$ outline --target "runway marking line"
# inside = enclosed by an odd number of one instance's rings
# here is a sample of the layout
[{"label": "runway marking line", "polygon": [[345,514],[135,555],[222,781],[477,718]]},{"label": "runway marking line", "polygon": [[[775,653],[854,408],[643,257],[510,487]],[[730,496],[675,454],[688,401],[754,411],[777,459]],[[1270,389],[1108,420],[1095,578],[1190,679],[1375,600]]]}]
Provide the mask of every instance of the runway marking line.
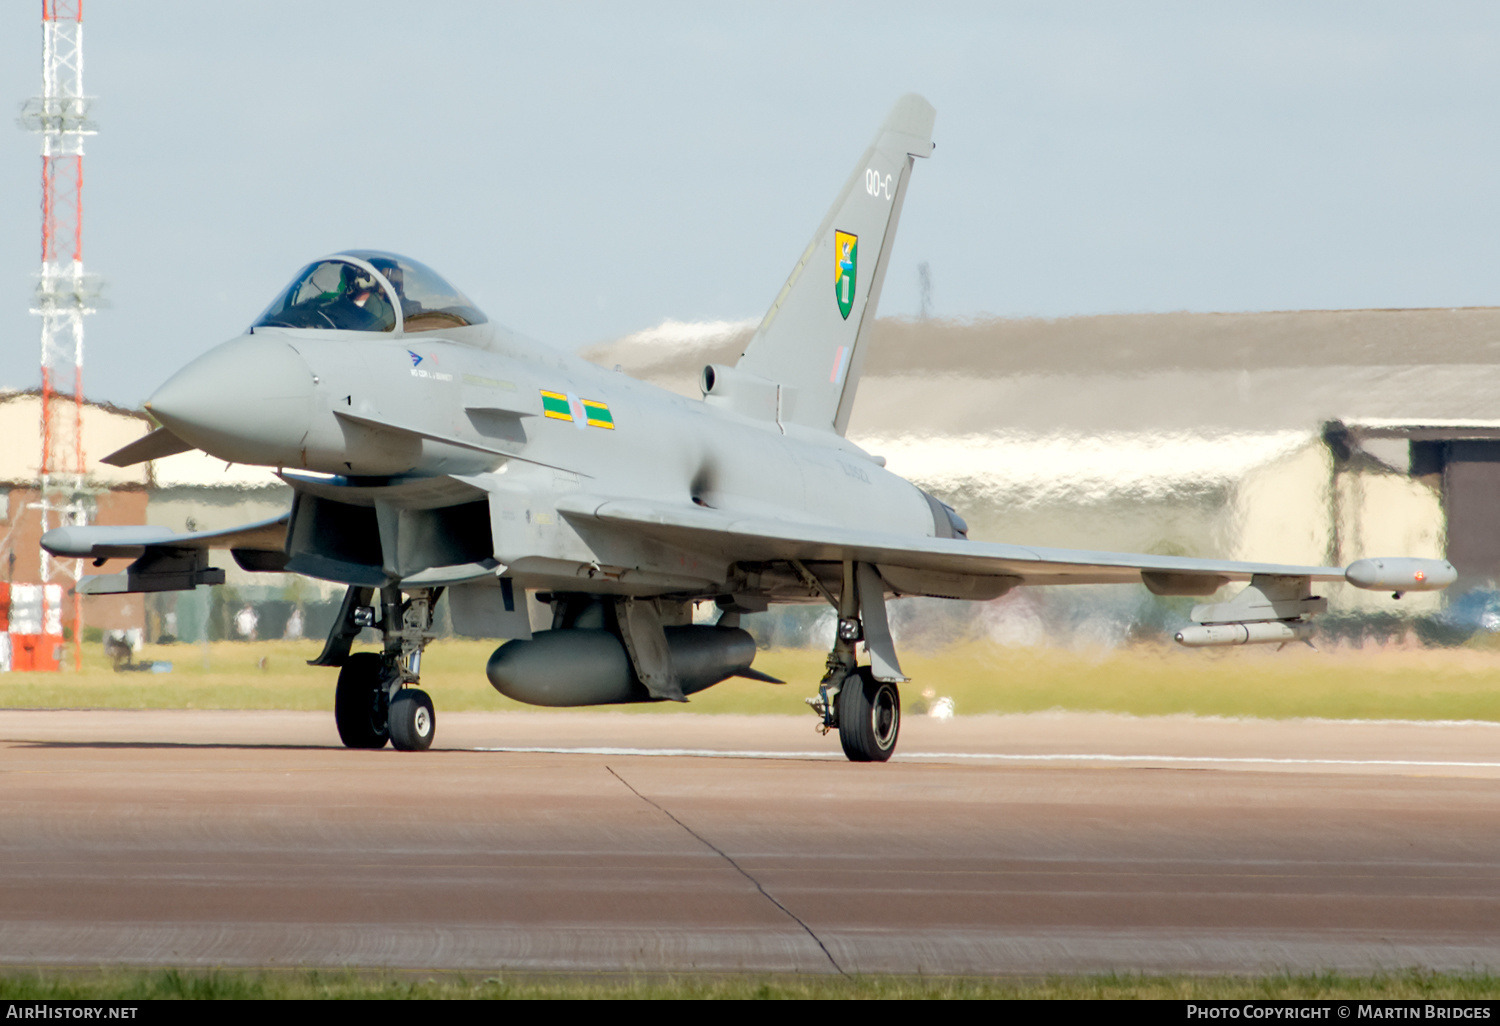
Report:
[{"label": "runway marking line", "polygon": [[[987,760],[1017,762],[1074,762],[1275,765],[1377,766],[1430,768],[1477,768],[1500,769],[1500,762],[1425,760],[1186,756],[1154,755],[1124,755],[1093,753],[1053,753],[1049,754],[912,752],[893,755],[893,761]],[[619,756],[730,758],[844,761],[842,752],[603,747],[543,747],[497,746],[468,749],[477,752],[524,754],[561,754]]]}]

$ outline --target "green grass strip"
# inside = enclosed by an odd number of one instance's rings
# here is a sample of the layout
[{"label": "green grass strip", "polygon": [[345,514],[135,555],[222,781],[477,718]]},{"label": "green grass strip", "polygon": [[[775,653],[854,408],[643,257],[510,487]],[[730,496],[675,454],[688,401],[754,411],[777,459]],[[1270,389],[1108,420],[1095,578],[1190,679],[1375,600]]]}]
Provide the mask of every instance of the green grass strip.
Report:
[{"label": "green grass strip", "polygon": [[[1034,712],[1054,709],[1149,716],[1179,714],[1233,717],[1500,721],[1500,657],[1485,648],[1426,649],[1418,647],[1312,650],[1300,646],[1280,652],[1267,648],[1190,651],[1162,645],[1142,645],[1094,653],[967,642],[936,650],[902,652],[902,665],[913,680],[901,689],[908,710],[920,712],[924,692],[953,699],[957,715]],[[331,711],[336,671],[305,665],[320,647],[314,642],[262,641],[149,647],[140,658],[172,662],[172,673],[113,673],[96,646],[88,648],[83,672],[0,674],[0,708],[285,709]],[[735,678],[693,696],[690,702],[614,707],[644,714],[716,713],[808,715],[802,698],[815,692],[825,656],[819,651],[782,649],[760,652],[755,667],[791,683],[783,687]],[[483,671],[495,642],[443,640],[427,649],[422,681],[442,712],[527,709],[492,690]]]}]

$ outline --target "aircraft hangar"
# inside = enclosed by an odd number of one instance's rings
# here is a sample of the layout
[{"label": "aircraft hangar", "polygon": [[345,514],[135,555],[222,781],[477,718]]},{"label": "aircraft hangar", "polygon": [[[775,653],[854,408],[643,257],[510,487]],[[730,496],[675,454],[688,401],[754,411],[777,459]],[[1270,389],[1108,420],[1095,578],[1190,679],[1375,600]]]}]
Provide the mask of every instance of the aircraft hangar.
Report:
[{"label": "aircraft hangar", "polygon": [[[1500,308],[1141,314],[1051,319],[884,319],[877,324],[848,437],[959,509],[977,540],[1337,565],[1365,556],[1398,553],[1450,558],[1462,575],[1448,595],[1406,596],[1404,613],[1431,612],[1466,590],[1494,588],[1500,576],[1500,534],[1493,519],[1500,504]],[[734,362],[755,324],[668,324],[587,351],[592,360],[694,396],[699,368],[709,362]],[[1345,588],[1330,596],[1336,611],[1391,611],[1389,597]]]}]

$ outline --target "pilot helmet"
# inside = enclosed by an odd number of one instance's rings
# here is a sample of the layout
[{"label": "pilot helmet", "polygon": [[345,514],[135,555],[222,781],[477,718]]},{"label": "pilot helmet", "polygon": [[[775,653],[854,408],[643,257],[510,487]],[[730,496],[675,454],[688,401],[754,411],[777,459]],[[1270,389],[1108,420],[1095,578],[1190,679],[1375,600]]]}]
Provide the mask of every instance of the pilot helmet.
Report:
[{"label": "pilot helmet", "polygon": [[399,296],[403,294],[404,277],[401,266],[395,261],[387,259],[376,259],[371,261],[372,265],[384,275]]},{"label": "pilot helmet", "polygon": [[345,275],[346,281],[346,292],[353,294],[373,291],[377,289],[376,279],[373,273],[353,265],[346,265]]}]

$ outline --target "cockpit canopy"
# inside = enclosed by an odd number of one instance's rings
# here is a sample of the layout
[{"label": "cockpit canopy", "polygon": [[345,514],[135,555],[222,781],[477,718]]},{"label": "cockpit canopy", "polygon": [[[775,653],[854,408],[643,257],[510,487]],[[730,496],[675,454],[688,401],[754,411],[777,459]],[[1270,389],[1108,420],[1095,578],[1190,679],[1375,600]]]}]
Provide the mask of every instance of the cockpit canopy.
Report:
[{"label": "cockpit canopy", "polygon": [[405,257],[381,251],[352,250],[307,265],[256,320],[252,327],[314,328],[380,332],[403,331],[407,333],[446,329],[485,323],[488,319],[458,290],[427,266]]}]

